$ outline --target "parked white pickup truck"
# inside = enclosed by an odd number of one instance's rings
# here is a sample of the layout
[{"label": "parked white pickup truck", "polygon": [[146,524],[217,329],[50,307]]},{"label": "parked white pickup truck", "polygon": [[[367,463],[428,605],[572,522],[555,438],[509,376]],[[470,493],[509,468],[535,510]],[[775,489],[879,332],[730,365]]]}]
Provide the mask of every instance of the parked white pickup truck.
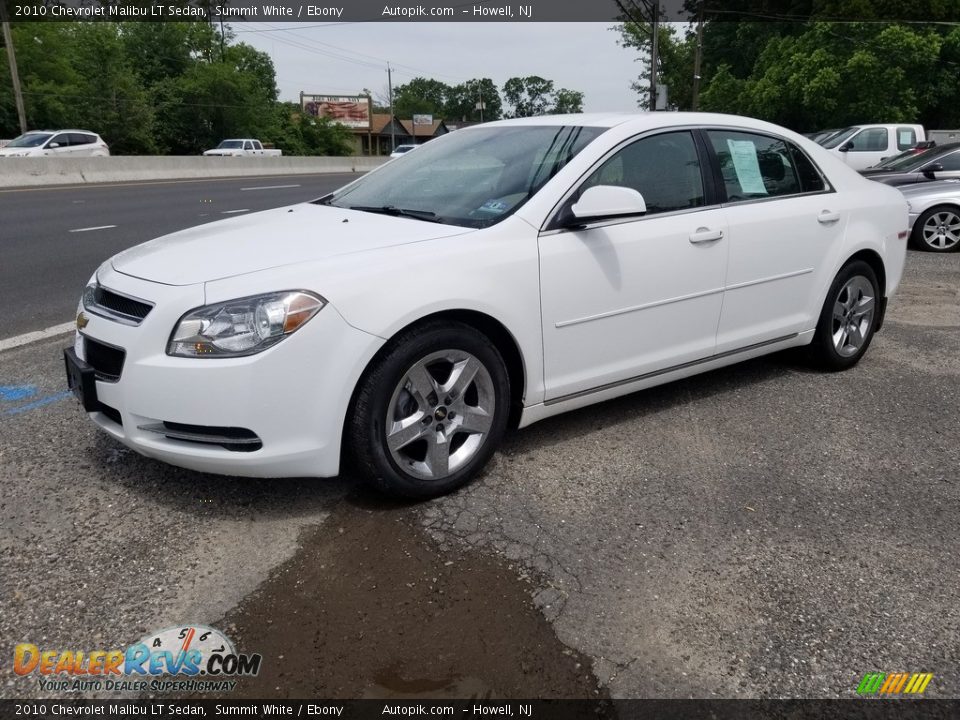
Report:
[{"label": "parked white pickup truck", "polygon": [[251,156],[264,156],[277,157],[282,155],[281,149],[265,149],[259,140],[255,139],[228,139],[222,141],[216,148],[203,152],[203,156],[230,156],[234,157]]},{"label": "parked white pickup truck", "polygon": [[852,126],[821,140],[819,144],[843,160],[854,170],[862,170],[876,165],[887,158],[914,147],[926,139],[924,129],[920,124],[868,124]]}]

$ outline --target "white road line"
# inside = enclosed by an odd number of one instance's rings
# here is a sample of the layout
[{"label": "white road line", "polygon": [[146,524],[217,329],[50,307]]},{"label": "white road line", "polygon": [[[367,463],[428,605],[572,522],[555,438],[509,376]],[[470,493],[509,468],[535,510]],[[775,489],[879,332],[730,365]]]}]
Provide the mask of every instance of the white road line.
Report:
[{"label": "white road line", "polygon": [[235,209],[237,210],[223,211],[222,210],[221,214],[231,214],[238,213],[249,212],[249,209]]},{"label": "white road line", "polygon": [[76,229],[68,230],[72,233],[83,232],[107,229],[118,227],[115,225],[105,225],[103,226],[99,226],[91,227]]},{"label": "white road line", "polygon": [[241,191],[254,191],[259,190],[280,189],[301,187],[301,184],[285,184],[287,185],[264,186],[255,187],[241,188]]},{"label": "white road line", "polygon": [[30,343],[46,339],[75,330],[76,326],[75,321],[71,321],[47,328],[39,331],[35,331],[20,335],[0,340],[0,351],[8,350],[17,347]]}]

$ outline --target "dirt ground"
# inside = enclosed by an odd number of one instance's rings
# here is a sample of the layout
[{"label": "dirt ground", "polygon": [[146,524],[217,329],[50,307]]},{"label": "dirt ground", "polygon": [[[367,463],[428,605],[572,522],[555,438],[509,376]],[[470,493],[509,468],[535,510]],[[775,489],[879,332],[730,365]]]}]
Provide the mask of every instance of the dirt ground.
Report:
[{"label": "dirt ground", "polygon": [[373,507],[366,501],[346,502],[320,527],[305,534],[300,552],[220,623],[243,652],[260,652],[264,659],[259,677],[242,680],[230,698],[293,697],[405,699],[410,698],[606,698],[590,670],[590,660],[559,643],[550,625],[530,601],[531,584],[518,579],[518,569],[502,560],[470,551],[441,553],[417,525],[415,507]]}]

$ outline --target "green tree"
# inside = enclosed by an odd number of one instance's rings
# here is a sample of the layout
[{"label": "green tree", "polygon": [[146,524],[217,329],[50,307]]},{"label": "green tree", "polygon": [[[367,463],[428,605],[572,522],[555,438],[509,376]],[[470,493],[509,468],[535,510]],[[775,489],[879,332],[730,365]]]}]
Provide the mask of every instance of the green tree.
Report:
[{"label": "green tree", "polygon": [[548,80],[538,76],[509,78],[504,85],[504,97],[511,108],[508,117],[524,117],[542,115],[547,113],[553,104],[554,90],[554,84],[552,80]]},{"label": "green tree", "polygon": [[562,88],[556,92],[554,99],[554,105],[549,112],[552,114],[559,114],[578,113],[582,112],[582,106],[584,97],[584,93],[577,91],[573,91]]},{"label": "green tree", "polygon": [[481,120],[481,112],[477,106],[481,99],[483,104],[482,119],[486,121],[499,120],[503,114],[502,101],[496,85],[488,78],[469,80],[450,88],[444,112],[446,118],[453,120],[464,120],[477,122]]},{"label": "green tree", "polygon": [[450,89],[445,83],[432,79],[418,77],[405,84],[394,88],[394,113],[401,118],[409,118],[416,114],[431,114],[438,118],[443,116]]}]

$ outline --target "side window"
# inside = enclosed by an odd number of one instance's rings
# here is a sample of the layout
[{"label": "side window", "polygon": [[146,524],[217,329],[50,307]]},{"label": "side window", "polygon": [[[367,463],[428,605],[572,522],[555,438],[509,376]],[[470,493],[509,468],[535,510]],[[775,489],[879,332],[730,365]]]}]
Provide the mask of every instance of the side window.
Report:
[{"label": "side window", "polygon": [[809,158],[797,147],[787,142],[790,156],[799,177],[802,192],[821,192],[827,189],[827,187],[823,177],[817,168]]},{"label": "side window", "polygon": [[261,142],[257,140],[255,140],[254,142],[253,140],[253,145],[254,149],[258,150],[262,150],[263,148]]},{"label": "side window", "polygon": [[664,133],[641,139],[620,150],[601,165],[581,186],[580,192],[595,185],[613,185],[631,188],[640,192],[646,203],[648,214],[667,212],[699,207],[705,204],[702,175],[695,144],[690,131]]},{"label": "side window", "polygon": [[246,150],[252,150],[253,148],[253,144],[249,141],[245,141],[243,149]]},{"label": "side window", "polygon": [[49,147],[56,142],[60,148],[67,147],[70,145],[70,140],[69,135],[65,133],[60,134],[56,135],[48,142],[47,147]]},{"label": "side window", "polygon": [[948,155],[942,157],[934,161],[942,165],[944,171],[960,171],[960,151],[956,151]]},{"label": "side window", "polygon": [[917,143],[915,130],[910,127],[897,127],[897,148],[902,151],[913,148]]},{"label": "side window", "polygon": [[886,151],[888,147],[888,130],[885,128],[869,128],[863,130],[854,136],[850,141],[852,145],[850,152],[869,152]]},{"label": "side window", "polygon": [[[718,157],[728,202],[733,202],[797,194],[805,191],[796,164],[796,155],[803,155],[798,149],[777,138],[740,131],[708,130],[707,135]],[[814,167],[806,169],[819,177]],[[817,184],[810,177],[811,188]]]},{"label": "side window", "polygon": [[94,142],[94,138],[91,136],[86,134],[70,133],[70,142],[72,146],[86,145]]}]

